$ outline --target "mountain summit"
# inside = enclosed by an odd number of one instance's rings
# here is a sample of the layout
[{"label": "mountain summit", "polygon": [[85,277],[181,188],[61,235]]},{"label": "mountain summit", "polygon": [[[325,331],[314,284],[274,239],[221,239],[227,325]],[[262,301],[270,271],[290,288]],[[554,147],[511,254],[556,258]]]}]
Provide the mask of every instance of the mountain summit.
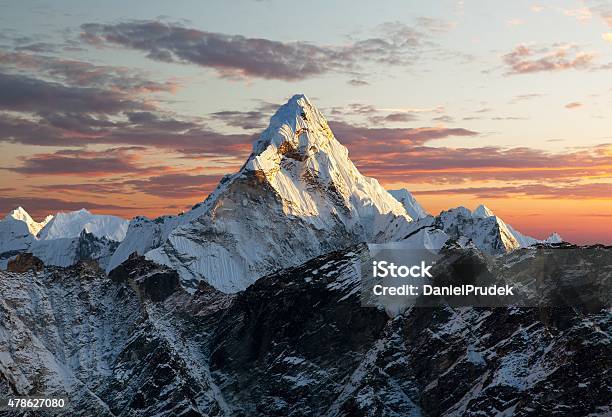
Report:
[{"label": "mountain summit", "polygon": [[5,219],[11,219],[19,221],[26,223],[29,230],[32,235],[37,235],[40,230],[45,227],[46,224],[53,219],[53,215],[49,215],[41,222],[37,222],[34,220],[32,218],[26,210],[20,206],[8,213],[5,217]]},{"label": "mountain summit", "polygon": [[[205,202],[183,217],[184,222],[173,219],[162,219],[161,223],[179,223],[160,246],[146,253],[146,258],[176,269],[186,287],[195,288],[200,280],[205,280],[222,291],[233,292],[244,289],[258,278],[276,269],[299,264],[314,257],[364,241],[385,242],[400,233],[412,220],[401,203],[394,198],[374,179],[363,176],[349,159],[347,149],[336,140],[323,115],[304,95],[296,95],[277,110],[268,127],[254,144],[252,153],[238,173],[225,177]],[[130,227],[135,233],[146,228],[151,239],[164,231],[140,219],[141,227]],[[120,247],[111,266],[130,255]],[[137,246],[129,232],[123,247]]]},{"label": "mountain summit", "polygon": [[396,190],[389,190],[389,193],[394,197],[401,203],[402,203],[408,214],[415,220],[422,219],[428,216],[428,214],[424,208],[423,208],[412,194],[411,192],[404,188]]},{"label": "mountain summit", "polygon": [[244,167],[243,173],[252,173],[270,185],[282,199],[285,212],[290,215],[303,216],[322,216],[326,217],[340,215],[345,225],[351,228],[364,228],[358,233],[365,239],[375,239],[383,230],[384,226],[376,222],[378,215],[391,213],[410,220],[403,206],[380,185],[377,180],[361,175],[349,158],[347,149],[336,140],[325,119],[316,107],[303,95],[296,95],[283,105],[271,119],[269,126],[254,144],[252,153]]},{"label": "mountain summit", "polygon": [[42,229],[39,234],[40,240],[48,240],[62,238],[69,238],[78,237],[83,230],[94,235],[94,236],[119,242],[124,239],[128,226],[128,221],[116,216],[106,215],[95,215],[84,209],[65,213],[63,212],[57,213]]}]

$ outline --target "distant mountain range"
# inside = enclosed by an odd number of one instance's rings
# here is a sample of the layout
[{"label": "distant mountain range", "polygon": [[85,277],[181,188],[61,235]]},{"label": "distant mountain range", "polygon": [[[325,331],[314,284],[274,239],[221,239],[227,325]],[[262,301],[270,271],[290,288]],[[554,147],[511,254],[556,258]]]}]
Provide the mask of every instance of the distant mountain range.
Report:
[{"label": "distant mountain range", "polygon": [[[14,210],[0,224],[0,266],[5,268],[9,259],[22,252],[33,253],[48,265],[69,266],[85,258],[97,260],[108,273],[134,253],[178,271],[183,286],[193,291],[202,280],[225,292],[240,291],[271,271],[301,264],[307,260],[361,242],[395,242],[407,239],[413,247],[442,246],[449,238],[470,240],[486,253],[499,254],[538,243],[562,241],[556,233],[543,242],[521,234],[482,205],[473,212],[463,207],[448,210],[435,217],[428,215],[407,189],[387,191],[374,179],[363,176],[349,158],[348,151],[334,136],[322,114],[304,95],[295,95],[272,116],[268,127],[254,144],[252,153],[238,172],[224,177],[214,192],[204,201],[179,216],[163,216],[152,220],[139,216],[128,222],[117,217],[94,215],[85,210],[57,214],[38,224],[21,208]],[[79,250],[84,244],[82,232],[88,235],[90,252]]]},{"label": "distant mountain range", "polygon": [[119,244],[125,237],[128,225],[128,221],[115,216],[95,215],[84,209],[68,213],[59,213],[47,216],[45,220],[39,223],[33,220],[30,216],[21,206],[5,216],[0,222],[0,268],[6,269],[8,261],[20,253],[31,253],[43,261],[46,265],[67,266],[73,265],[82,260],[95,260],[104,268]]}]

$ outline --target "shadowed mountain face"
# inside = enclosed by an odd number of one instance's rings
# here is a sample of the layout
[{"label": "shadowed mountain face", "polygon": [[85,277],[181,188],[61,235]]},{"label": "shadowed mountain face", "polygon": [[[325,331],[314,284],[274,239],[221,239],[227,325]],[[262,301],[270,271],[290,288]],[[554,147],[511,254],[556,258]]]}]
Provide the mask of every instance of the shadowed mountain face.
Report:
[{"label": "shadowed mountain face", "polygon": [[[70,415],[171,416],[396,416],[419,415],[435,416],[520,415],[606,415],[609,411],[610,326],[612,317],[606,309],[588,312],[567,306],[478,308],[463,307],[411,308],[392,318],[381,309],[360,306],[360,282],[354,263],[368,251],[363,244],[309,261],[263,278],[239,294],[223,294],[203,282],[192,295],[181,289],[177,273],[134,255],[108,278],[95,266],[83,264],[70,268],[47,268],[41,272],[0,273],[0,349],[4,353],[0,362],[0,389],[11,394],[66,395],[72,401]],[[529,257],[535,249],[526,249],[498,258],[494,266],[470,249],[455,248],[450,252],[470,257],[491,273],[520,265],[523,281],[529,273],[547,281],[537,257]],[[602,247],[565,260],[572,263],[554,275],[569,283],[579,270],[572,267],[598,265],[593,259],[611,259],[612,249]]]}]

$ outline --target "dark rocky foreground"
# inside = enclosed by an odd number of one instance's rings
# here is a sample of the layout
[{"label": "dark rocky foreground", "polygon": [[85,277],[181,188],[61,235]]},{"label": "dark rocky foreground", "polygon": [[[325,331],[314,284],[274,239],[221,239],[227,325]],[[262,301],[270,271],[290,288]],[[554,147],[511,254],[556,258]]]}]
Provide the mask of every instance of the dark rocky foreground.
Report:
[{"label": "dark rocky foreground", "polygon": [[[502,415],[535,416],[553,415],[566,416],[607,415],[611,414],[612,314],[605,308],[585,310],[560,304],[531,308],[413,307],[392,318],[381,309],[361,307],[355,261],[364,254],[365,246],[356,246],[262,278],[244,292],[228,296],[202,284],[193,295],[180,288],[176,273],[134,256],[107,277],[92,264],[17,273],[0,272],[0,393],[67,396],[71,408],[56,415],[92,416],[465,416]],[[505,279],[542,279],[542,264],[525,249],[504,256],[495,268],[475,254],[473,261]],[[559,282],[572,282],[572,274],[597,272],[600,281],[607,279],[600,262],[610,265],[612,248],[598,247],[566,260],[580,267],[553,271]],[[600,299],[609,295],[595,292],[591,296]],[[0,415],[21,415],[14,412],[0,411]]]}]

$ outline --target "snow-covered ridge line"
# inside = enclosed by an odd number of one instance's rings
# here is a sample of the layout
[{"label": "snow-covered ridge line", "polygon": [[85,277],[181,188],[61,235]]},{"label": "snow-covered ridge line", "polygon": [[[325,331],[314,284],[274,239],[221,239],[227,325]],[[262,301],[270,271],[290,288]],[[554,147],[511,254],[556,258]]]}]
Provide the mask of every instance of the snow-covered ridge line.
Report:
[{"label": "snow-covered ridge line", "polygon": [[66,213],[62,212],[56,214],[42,229],[38,235],[39,239],[44,240],[77,237],[83,231],[90,233],[97,237],[104,238],[119,242],[125,238],[129,221],[116,216],[106,215],[95,215],[85,209],[80,210]]},{"label": "snow-covered ridge line", "polygon": [[25,209],[20,206],[15,209],[11,211],[5,216],[5,220],[11,219],[20,221],[26,223],[31,234],[35,236],[38,234],[41,229],[53,219],[54,215],[48,215],[44,220],[40,222],[35,222],[29,214]]},{"label": "snow-covered ridge line", "polygon": [[10,212],[0,223],[0,269],[6,269],[9,260],[20,253],[29,252],[42,260],[45,264],[66,267],[85,259],[96,260],[103,268],[107,265],[120,240],[124,237],[127,230],[128,221],[115,216],[95,215],[84,209],[67,213],[59,213],[54,216],[49,216],[42,222],[35,222],[22,206]]}]

